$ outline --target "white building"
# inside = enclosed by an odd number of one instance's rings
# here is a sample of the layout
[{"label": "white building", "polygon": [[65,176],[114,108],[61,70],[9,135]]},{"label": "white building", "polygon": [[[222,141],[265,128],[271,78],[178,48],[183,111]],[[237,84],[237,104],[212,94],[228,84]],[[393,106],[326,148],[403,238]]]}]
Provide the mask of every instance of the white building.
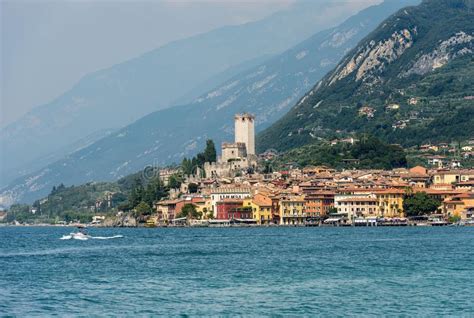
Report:
[{"label": "white building", "polygon": [[376,195],[368,193],[361,193],[357,194],[336,194],[334,200],[334,206],[339,214],[347,214],[349,222],[353,221],[356,217],[365,217],[372,216],[376,215],[377,211],[377,200]]},{"label": "white building", "polygon": [[211,191],[211,204],[214,217],[217,217],[217,210],[216,206],[217,202],[221,201],[225,199],[243,199],[250,198],[252,194],[251,188],[247,187],[237,187],[220,187],[216,189]]}]

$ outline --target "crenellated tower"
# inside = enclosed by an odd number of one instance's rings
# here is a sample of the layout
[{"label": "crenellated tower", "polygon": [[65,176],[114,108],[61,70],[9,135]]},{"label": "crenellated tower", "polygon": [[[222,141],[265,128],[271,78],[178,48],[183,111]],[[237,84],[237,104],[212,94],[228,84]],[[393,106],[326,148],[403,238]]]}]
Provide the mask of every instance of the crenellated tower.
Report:
[{"label": "crenellated tower", "polygon": [[243,143],[246,145],[246,149],[247,155],[255,155],[255,135],[254,126],[255,116],[248,113],[242,114],[235,114],[235,143]]}]

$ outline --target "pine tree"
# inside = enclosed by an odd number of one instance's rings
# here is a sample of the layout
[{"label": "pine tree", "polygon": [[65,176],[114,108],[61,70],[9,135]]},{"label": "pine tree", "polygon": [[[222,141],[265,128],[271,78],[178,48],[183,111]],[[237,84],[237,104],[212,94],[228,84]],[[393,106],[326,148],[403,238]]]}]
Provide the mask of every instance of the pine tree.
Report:
[{"label": "pine tree", "polygon": [[206,142],[206,147],[204,152],[204,156],[205,162],[216,162],[217,158],[217,154],[216,150],[215,145],[212,139],[208,139]]},{"label": "pine tree", "polygon": [[129,202],[130,200],[130,204],[132,207],[136,207],[142,200],[144,193],[144,191],[141,179],[137,177],[131,191]]}]

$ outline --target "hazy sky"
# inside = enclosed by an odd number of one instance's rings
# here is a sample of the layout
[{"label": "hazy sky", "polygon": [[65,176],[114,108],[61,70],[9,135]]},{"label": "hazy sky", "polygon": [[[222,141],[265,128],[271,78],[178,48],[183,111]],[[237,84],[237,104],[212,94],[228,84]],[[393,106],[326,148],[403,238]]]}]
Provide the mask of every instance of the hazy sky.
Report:
[{"label": "hazy sky", "polygon": [[114,65],[172,41],[208,31],[224,25],[237,24],[260,19],[291,5],[296,0],[182,1],[94,1],[78,0],[74,1],[0,0],[1,20],[1,88],[0,127],[11,122],[32,108],[50,101],[67,90],[85,74]]}]

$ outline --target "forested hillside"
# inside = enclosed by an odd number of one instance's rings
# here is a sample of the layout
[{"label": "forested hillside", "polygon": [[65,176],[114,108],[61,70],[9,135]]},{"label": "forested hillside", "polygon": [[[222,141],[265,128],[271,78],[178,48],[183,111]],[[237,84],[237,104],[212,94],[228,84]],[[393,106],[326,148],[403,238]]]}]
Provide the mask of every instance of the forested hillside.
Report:
[{"label": "forested hillside", "polygon": [[465,140],[474,136],[474,24],[473,1],[426,0],[419,6],[402,9],[384,22],[345,56],[341,63],[301,99],[288,114],[260,135],[257,144],[260,151],[270,148],[284,150],[321,140],[350,135],[356,132],[370,133],[392,143],[399,143],[406,146],[432,141],[445,142]]}]

